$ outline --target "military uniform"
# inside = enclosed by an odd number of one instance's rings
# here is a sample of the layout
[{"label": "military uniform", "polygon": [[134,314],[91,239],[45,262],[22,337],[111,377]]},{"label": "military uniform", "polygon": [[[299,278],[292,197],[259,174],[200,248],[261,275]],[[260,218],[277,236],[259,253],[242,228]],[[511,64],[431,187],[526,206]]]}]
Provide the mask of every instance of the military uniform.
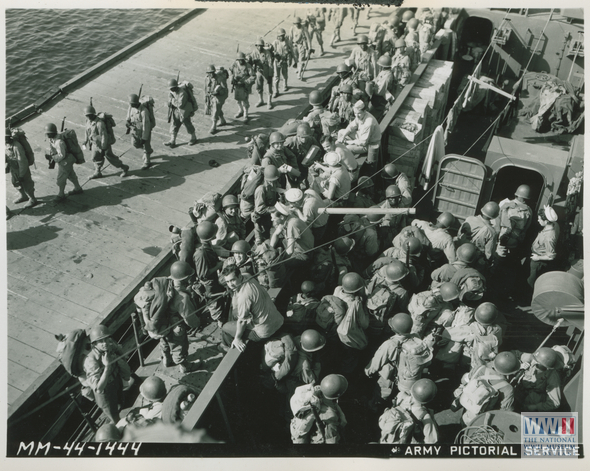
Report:
[{"label": "military uniform", "polygon": [[329,15],[332,19],[334,26],[334,32],[330,44],[331,47],[334,47],[335,43],[341,40],[341,35],[340,30],[342,26],[344,19],[348,13],[348,9],[345,7],[332,8]]},{"label": "military uniform", "polygon": [[127,117],[127,121],[132,130],[132,142],[135,148],[143,148],[143,168],[147,168],[151,165],[150,156],[153,152],[153,148],[151,146],[152,124],[149,110],[145,104],[140,104],[137,108],[132,106],[129,107]]},{"label": "military uniform", "polygon": [[250,55],[249,58],[254,70],[256,74],[256,81],[255,81],[257,93],[259,94],[260,99],[257,106],[260,106],[264,104],[263,96],[264,84],[266,83],[268,90],[268,105],[269,109],[272,109],[273,84],[274,66],[274,56],[273,45],[263,47],[260,51],[257,46]]},{"label": "military uniform", "polygon": [[218,280],[217,270],[221,267],[221,263],[217,254],[209,242],[203,241],[199,247],[195,250],[193,257],[198,292],[202,297],[204,302],[207,302],[207,308],[213,320],[220,321],[223,314],[223,302],[219,298],[214,301],[210,301],[211,296],[219,294],[223,291]]},{"label": "military uniform", "polygon": [[20,193],[21,197],[14,201],[15,204],[30,200],[26,207],[32,207],[37,201],[34,195],[35,187],[31,174],[28,161],[24,150],[20,143],[13,140],[11,143],[6,142],[5,149],[6,164],[11,175],[11,181],[13,185]]},{"label": "military uniform", "polygon": [[243,116],[247,122],[248,118],[249,100],[248,100],[252,85],[256,79],[255,74],[250,65],[244,61],[241,65],[240,60],[236,60],[230,68],[230,72],[232,76],[232,87],[234,98],[237,102],[240,110],[236,117],[237,118]]},{"label": "military uniform", "polygon": [[285,36],[283,40],[278,39],[273,42],[274,56],[274,60],[273,64],[274,68],[274,93],[273,97],[278,97],[279,85],[281,74],[284,81],[284,92],[288,91],[288,67],[292,62],[294,57],[292,44],[289,38]]},{"label": "military uniform", "polygon": [[305,20],[306,27],[308,28],[308,32],[310,44],[311,48],[314,37],[316,38],[321,51],[322,56],[324,54],[322,34],[325,28],[326,21],[325,14],[322,8],[316,8],[314,12],[309,12]]},{"label": "military uniform", "polygon": [[352,51],[348,61],[351,67],[355,67],[360,81],[368,81],[372,79],[377,75],[376,70],[376,63],[377,59],[375,51],[370,45],[365,51],[358,44]]},{"label": "military uniform", "polygon": [[304,28],[299,28],[296,26],[292,26],[289,35],[293,48],[294,64],[297,68],[297,73],[298,77],[301,77],[303,66],[310,53],[309,39]]},{"label": "military uniform", "polygon": [[254,198],[255,203],[254,211],[251,215],[252,222],[254,223],[255,236],[256,244],[258,245],[270,237],[270,229],[272,225],[269,209],[275,205],[278,200],[278,194],[274,185],[265,183],[257,187],[255,191]]},{"label": "military uniform", "polygon": [[100,172],[104,164],[105,158],[113,167],[123,169],[125,175],[129,167],[123,164],[119,157],[115,155],[112,151],[110,140],[105,123],[100,119],[96,117],[93,120],[87,117],[86,124],[86,134],[85,145],[89,146],[92,154],[92,158],[95,168],[95,175],[100,176]]},{"label": "military uniform", "polygon": [[496,248],[498,237],[498,230],[490,223],[492,222],[479,215],[477,216],[469,216],[461,226],[458,232],[458,239],[463,242],[468,242],[472,243],[484,254],[487,260],[491,260]]},{"label": "military uniform", "polygon": [[409,55],[405,52],[403,52],[398,48],[392,58],[392,69],[394,78],[398,87],[402,87],[406,85],[409,81],[411,77],[411,67],[412,63]]},{"label": "military uniform", "polygon": [[74,189],[72,193],[76,194],[82,192],[82,188],[79,184],[78,178],[74,169],[75,157],[70,153],[68,153],[67,147],[64,141],[58,135],[54,138],[49,138],[50,150],[53,160],[58,164],[57,183],[59,189],[58,200],[64,197],[64,190],[68,180],[74,184]]},{"label": "military uniform", "polygon": [[206,99],[210,101],[212,125],[211,132],[215,134],[218,121],[220,126],[226,125],[226,122],[222,108],[228,96],[227,81],[227,72],[224,70],[220,70],[215,73],[208,73],[205,80],[205,91]]}]

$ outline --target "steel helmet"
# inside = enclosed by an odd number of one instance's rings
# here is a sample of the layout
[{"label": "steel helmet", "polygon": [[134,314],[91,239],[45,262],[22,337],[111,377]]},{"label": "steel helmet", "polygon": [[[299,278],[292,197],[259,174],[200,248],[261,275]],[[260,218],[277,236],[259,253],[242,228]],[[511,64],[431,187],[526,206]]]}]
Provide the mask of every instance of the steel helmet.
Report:
[{"label": "steel helmet", "polygon": [[521,197],[525,199],[529,199],[530,197],[531,190],[529,186],[524,184],[519,186],[515,192],[515,196],[517,196]]},{"label": "steel helmet", "polygon": [[344,376],[337,374],[330,374],[323,379],[321,383],[320,388],[325,398],[333,400],[337,399],[344,394],[348,387],[348,382]]},{"label": "steel helmet", "polygon": [[396,40],[395,43],[394,47],[397,49],[398,48],[406,47],[406,43],[404,38],[400,38]]},{"label": "steel helmet", "polygon": [[475,262],[477,258],[478,254],[478,249],[474,244],[470,243],[465,243],[458,248],[456,252],[457,258],[461,261],[467,264],[471,264]]},{"label": "steel helmet", "polygon": [[301,24],[302,22],[301,18],[299,17],[295,17],[294,22],[293,20],[293,24]]},{"label": "steel helmet", "polygon": [[337,254],[342,255],[346,255],[353,248],[355,244],[354,240],[348,237],[343,237],[336,240],[333,245],[335,250]]},{"label": "steel helmet", "polygon": [[303,122],[297,126],[297,136],[300,137],[308,137],[312,136],[312,133],[311,128],[309,124],[305,122]]},{"label": "steel helmet", "polygon": [[384,54],[379,58],[377,62],[378,64],[379,65],[383,67],[391,67],[392,63],[391,56],[388,54]]},{"label": "steel helmet", "polygon": [[386,179],[393,179],[397,177],[400,173],[400,172],[396,165],[392,163],[389,163],[384,166],[383,171],[382,177]]},{"label": "steel helmet", "polygon": [[118,441],[122,438],[122,434],[119,430],[114,423],[105,423],[99,427],[95,435],[94,442],[113,442]]},{"label": "steel helmet", "polygon": [[88,116],[91,115],[96,115],[96,111],[94,107],[92,106],[88,106],[84,108],[84,115]]},{"label": "steel helmet", "polygon": [[214,239],[216,234],[218,230],[218,226],[210,221],[201,221],[197,226],[196,231],[198,236],[201,241],[208,241]]},{"label": "steel helmet", "polygon": [[498,204],[498,203],[491,201],[487,203],[481,208],[481,213],[485,216],[491,219],[493,219],[497,218],[500,212],[500,208]]},{"label": "steel helmet", "polygon": [[304,294],[309,294],[314,292],[315,290],[315,284],[313,281],[305,280],[301,285],[301,292]]},{"label": "steel helmet", "polygon": [[209,73],[215,73],[216,70],[214,65],[209,65],[207,68],[206,72]]},{"label": "steel helmet", "polygon": [[453,214],[447,211],[442,213],[438,216],[437,221],[438,225],[444,228],[448,228],[452,226],[455,222],[455,218]]},{"label": "steel helmet", "polygon": [[394,13],[390,18],[389,20],[390,24],[390,27],[398,26],[401,21],[401,17]]},{"label": "steel helmet", "polygon": [[149,376],[140,386],[140,392],[142,396],[151,401],[158,402],[162,401],[165,397],[167,393],[165,384],[163,380],[157,376]]},{"label": "steel helmet", "polygon": [[398,260],[394,260],[386,266],[385,274],[387,279],[394,282],[401,280],[409,274],[409,271],[405,264]]},{"label": "steel helmet", "polygon": [[171,89],[178,87],[178,81],[175,79],[170,79],[168,83],[168,87]]},{"label": "steel helmet", "polygon": [[265,44],[265,42],[263,38],[261,37],[259,37],[254,44],[256,46],[264,46]]},{"label": "steel helmet", "polygon": [[419,239],[415,237],[410,237],[404,242],[403,247],[406,252],[407,252],[409,248],[409,253],[412,255],[418,255],[421,253],[423,245]]},{"label": "steel helmet", "polygon": [[406,10],[402,15],[402,21],[405,22],[409,22],[413,17],[414,19],[414,12],[410,10]]},{"label": "steel helmet", "polygon": [[278,180],[280,176],[277,168],[273,165],[267,165],[264,170],[264,180],[269,181],[274,181]]},{"label": "steel helmet", "polygon": [[45,134],[57,134],[57,126],[53,123],[48,123],[45,127]]},{"label": "steel helmet", "polygon": [[93,327],[92,327],[89,333],[89,338],[91,343],[93,343],[103,339],[111,336],[110,330],[106,325],[99,324]]},{"label": "steel helmet", "polygon": [[398,186],[396,185],[391,185],[386,188],[385,193],[386,198],[392,198],[399,197],[401,196],[401,192]]},{"label": "steel helmet", "polygon": [[367,35],[362,34],[358,36],[357,43],[358,44],[368,44],[369,40]]},{"label": "steel helmet", "polygon": [[414,29],[416,29],[420,23],[418,19],[414,18],[411,18],[407,23],[407,28]]},{"label": "steel helmet", "polygon": [[246,58],[245,54],[242,52],[238,52],[236,58],[238,60],[245,60]]},{"label": "steel helmet", "polygon": [[352,272],[345,274],[342,280],[342,287],[344,292],[350,294],[355,293],[362,289],[365,286],[363,278],[359,274]]},{"label": "steel helmet", "polygon": [[187,262],[181,261],[176,261],[171,265],[170,270],[170,276],[173,280],[180,281],[184,280],[188,278],[194,274],[194,270]]},{"label": "steel helmet", "polygon": [[285,137],[282,133],[278,132],[274,132],[272,133],[271,133],[269,138],[269,142],[271,145],[275,143],[283,142],[285,141]]},{"label": "steel helmet", "polygon": [[296,203],[300,202],[303,198],[303,191],[298,188],[291,188],[285,192],[285,198],[287,202],[292,203]]},{"label": "steel helmet", "polygon": [[321,105],[323,102],[322,94],[319,91],[315,90],[310,93],[309,98],[309,103],[312,105]]},{"label": "steel helmet", "polygon": [[413,326],[413,321],[410,315],[406,313],[398,313],[388,320],[388,324],[391,329],[395,332],[399,334],[409,334]]},{"label": "steel helmet", "polygon": [[[367,218],[369,222],[374,223],[380,222],[384,217],[384,214],[380,214],[376,213],[377,214],[370,214],[366,215]],[[372,208],[379,208],[379,206],[372,206]]]},{"label": "steel helmet", "polygon": [[342,84],[339,88],[340,93],[343,94],[351,94],[351,96],[353,92],[353,88],[352,85],[348,84]]},{"label": "steel helmet", "polygon": [[243,240],[239,240],[235,242],[234,242],[231,248],[231,252],[234,253],[241,253],[245,255],[250,252],[251,248],[250,244],[247,241]]},{"label": "steel helmet", "polygon": [[286,35],[286,33],[285,29],[281,28],[279,28],[277,32],[277,37],[278,37]]},{"label": "steel helmet", "polygon": [[308,329],[301,334],[300,340],[302,349],[307,352],[314,352],[319,350],[323,348],[326,343],[326,339],[320,333],[313,329]]},{"label": "steel helmet", "polygon": [[552,369],[556,366],[558,359],[558,354],[552,349],[547,347],[543,347],[534,352],[533,356],[536,361],[543,366],[548,369]]},{"label": "steel helmet", "polygon": [[437,387],[435,383],[430,379],[423,378],[415,382],[412,387],[411,390],[412,397],[419,403],[424,404],[430,402],[436,395],[437,391]]},{"label": "steel helmet", "polygon": [[502,352],[497,355],[494,360],[494,366],[497,371],[505,375],[515,374],[520,368],[520,363],[515,354],[507,351],[508,352]]},{"label": "steel helmet", "polygon": [[136,94],[130,94],[129,97],[129,103],[132,104],[139,104],[139,96]]},{"label": "steel helmet", "polygon": [[474,316],[477,322],[485,326],[494,324],[497,318],[498,314],[498,309],[493,303],[489,302],[485,302],[478,306],[475,312]]},{"label": "steel helmet", "polygon": [[227,195],[223,197],[222,202],[222,208],[225,209],[229,207],[234,207],[239,205],[238,198],[234,195]]},{"label": "steel helmet", "polygon": [[336,71],[338,73],[348,73],[350,72],[350,68],[346,63],[342,63],[338,65]]},{"label": "steel helmet", "polygon": [[366,176],[361,176],[358,181],[358,185],[357,183],[358,189],[360,189],[369,188],[374,186],[374,184],[370,177]]},{"label": "steel helmet", "polygon": [[439,287],[439,291],[441,296],[443,300],[448,302],[454,300],[458,298],[460,293],[458,288],[456,284],[449,282],[445,282]]}]

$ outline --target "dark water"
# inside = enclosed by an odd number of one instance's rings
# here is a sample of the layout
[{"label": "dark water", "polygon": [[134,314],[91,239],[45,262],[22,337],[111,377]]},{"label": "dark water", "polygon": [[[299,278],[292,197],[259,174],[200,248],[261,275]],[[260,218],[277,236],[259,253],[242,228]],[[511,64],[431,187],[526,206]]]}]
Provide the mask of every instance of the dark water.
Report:
[{"label": "dark water", "polygon": [[6,14],[6,114],[10,116],[37,100],[50,89],[58,86],[137,40],[150,33],[182,14],[185,10],[171,9],[135,9],[127,10],[105,9],[81,10],[41,10],[7,9]]}]

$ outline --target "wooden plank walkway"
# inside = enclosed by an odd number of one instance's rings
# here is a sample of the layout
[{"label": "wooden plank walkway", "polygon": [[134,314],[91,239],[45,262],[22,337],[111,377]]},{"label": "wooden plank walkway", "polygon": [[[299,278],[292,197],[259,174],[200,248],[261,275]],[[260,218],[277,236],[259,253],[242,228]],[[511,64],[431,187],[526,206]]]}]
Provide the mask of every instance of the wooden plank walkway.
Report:
[{"label": "wooden plank walkway", "polygon": [[[305,109],[309,92],[327,82],[338,64],[347,56],[354,43],[348,19],[342,30],[343,41],[336,50],[326,47],[326,54],[320,59],[316,56],[310,61],[305,82],[299,81],[290,68],[290,91],[276,99],[274,109],[250,107],[252,118],[249,125],[230,119],[217,135],[209,136],[210,118],[204,115],[203,88],[205,67],[211,63],[229,68],[234,60],[238,43],[242,52],[249,52],[258,36],[264,33],[267,41],[275,40],[277,27],[290,28],[294,15],[305,16],[305,9],[209,9],[89,81],[21,127],[25,130],[36,153],[37,168],[32,170],[40,205],[22,212],[7,222],[8,308],[8,400],[9,406],[56,359],[54,334],[88,327],[108,315],[108,308],[158,254],[169,247],[168,223],[183,225],[187,220],[186,210],[194,201],[209,192],[218,190],[245,165],[244,137],[279,126]],[[118,139],[113,149],[131,168],[129,177],[121,179],[118,171],[109,166],[100,180],[87,180],[93,170],[91,162],[75,167],[85,192],[56,206],[48,202],[57,192],[54,171],[48,169],[42,155],[48,144],[43,133],[45,124],[52,121],[58,124],[66,116],[66,127],[75,129],[79,137],[83,136],[84,122],[83,109],[91,98],[97,110],[111,112],[119,125],[115,129]],[[172,150],[161,144],[168,138],[167,111],[167,81],[179,71],[181,80],[190,80],[195,86],[200,108],[193,120],[199,141],[195,146],[182,145]],[[143,82],[143,93],[155,97],[157,125],[152,139],[154,168],[141,172],[141,152],[133,148],[124,133],[128,94],[137,92]],[[11,203],[16,193],[7,178],[7,199],[10,210],[21,211]],[[237,112],[236,103],[231,97],[223,108],[228,118]],[[368,33],[369,22],[362,17],[356,33]],[[186,144],[189,138],[183,127],[179,135],[179,143]],[[375,10],[372,16],[382,20],[390,13],[384,8],[382,15]],[[323,41],[329,42],[333,28],[329,23]],[[222,165],[213,169],[207,164],[213,158]]]}]

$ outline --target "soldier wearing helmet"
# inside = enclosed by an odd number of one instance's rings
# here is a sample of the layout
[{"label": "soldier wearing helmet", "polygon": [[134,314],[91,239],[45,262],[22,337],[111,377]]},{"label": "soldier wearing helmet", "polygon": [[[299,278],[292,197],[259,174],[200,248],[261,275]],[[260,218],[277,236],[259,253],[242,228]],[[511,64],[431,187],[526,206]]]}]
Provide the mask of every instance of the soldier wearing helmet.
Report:
[{"label": "soldier wearing helmet", "polygon": [[254,195],[254,210],[251,215],[251,219],[254,225],[255,237],[255,241],[256,245],[260,245],[266,240],[270,238],[270,231],[272,224],[270,213],[272,209],[278,200],[278,193],[277,191],[280,174],[277,168],[273,164],[264,165],[264,182],[256,188]]},{"label": "soldier wearing helmet", "polygon": [[394,184],[398,187],[401,193],[400,207],[411,207],[412,197],[412,189],[410,185],[410,181],[406,174],[400,170],[396,164],[392,163],[388,163],[384,167],[381,173],[380,172],[381,179],[385,187]]},{"label": "soldier wearing helmet", "polygon": [[398,93],[409,81],[411,77],[412,66],[413,66],[411,58],[407,50],[405,38],[399,37],[393,44],[394,52],[392,58],[392,70],[396,84],[396,93]]},{"label": "soldier wearing helmet", "polygon": [[557,241],[559,237],[559,224],[557,223],[558,217],[554,209],[547,205],[538,212],[538,222],[541,227],[541,230],[533,242],[531,249],[531,253],[529,267],[530,272],[527,281],[530,287],[534,288],[535,281],[538,277],[547,272],[552,271],[555,261],[557,255],[556,250]]},{"label": "soldier wearing helmet", "polygon": [[432,268],[436,268],[441,266],[447,261],[452,264],[456,259],[455,247],[453,242],[453,238],[449,233],[449,229],[453,226],[455,219],[451,212],[444,212],[439,215],[435,224],[425,221],[416,219],[412,221],[412,225],[422,230],[427,239],[430,241],[431,246],[427,254]]},{"label": "soldier wearing helmet", "polygon": [[479,305],[475,311],[473,316],[475,322],[469,324],[471,335],[464,340],[464,347],[463,352],[466,362],[471,364],[471,371],[490,361],[497,355],[498,349],[502,342],[502,329],[497,323],[500,315],[499,311],[493,303],[486,302]]},{"label": "soldier wearing helmet", "polygon": [[185,374],[193,369],[200,361],[192,364],[187,361],[189,340],[188,340],[187,328],[195,329],[199,327],[201,321],[197,315],[197,305],[193,299],[192,281],[195,271],[187,262],[177,261],[170,266],[170,277],[156,277],[146,283],[134,297],[134,301],[143,319],[143,324],[151,338],[159,339],[163,365],[166,368],[177,365],[181,374]]},{"label": "soldier wearing helmet", "polygon": [[[298,361],[294,368],[292,375],[297,378],[298,385],[305,384],[318,383],[321,372],[320,352],[326,345],[326,339],[321,333],[314,329],[307,329],[294,339],[295,345],[298,352]],[[314,313],[319,302],[315,301]]]},{"label": "soldier wearing helmet", "polygon": [[287,185],[287,179],[295,187],[301,176],[297,158],[290,148],[285,148],[285,136],[279,132],[274,132],[270,134],[269,142],[270,146],[262,159],[261,166],[265,168],[269,165],[274,165],[280,174],[281,174],[278,185],[284,189]]},{"label": "soldier wearing helmet", "polygon": [[277,39],[272,43],[274,51],[274,73],[274,91],[273,98],[277,98],[279,95],[279,83],[282,75],[284,82],[283,92],[287,92],[289,90],[288,83],[288,68],[293,62],[294,58],[293,47],[290,38],[286,36],[286,32],[283,28],[279,28],[277,32]]},{"label": "soldier wearing helmet", "polygon": [[333,99],[329,105],[331,111],[337,114],[340,120],[340,126],[347,126],[355,118],[354,111],[353,90],[353,86],[349,84],[342,84],[338,87],[334,87],[333,90],[337,88],[340,90],[335,94],[332,95]]},{"label": "soldier wearing helmet", "polygon": [[459,229],[457,239],[460,243],[469,242],[475,245],[481,253],[485,255],[486,260],[491,262],[492,257],[495,251],[498,238],[499,228],[496,224],[496,220],[500,213],[500,209],[497,203],[491,201],[482,206],[480,215],[467,217]]},{"label": "soldier wearing helmet", "polygon": [[352,207],[359,208],[368,208],[376,204],[374,199],[375,193],[374,183],[373,183],[372,179],[367,176],[361,176],[358,180],[353,189],[353,193],[348,197]]},{"label": "soldier wearing helmet", "polygon": [[171,112],[169,116],[171,119],[171,128],[170,126],[171,139],[163,144],[172,148],[176,147],[176,138],[181,126],[184,125],[191,138],[188,145],[195,145],[197,142],[194,125],[191,120],[197,110],[196,110],[188,94],[190,93],[185,87],[179,86],[177,79],[170,79],[168,83],[169,91],[168,105]]},{"label": "soldier wearing helmet", "polygon": [[284,394],[292,395],[293,392],[300,383],[293,377],[293,371],[299,359],[299,354],[293,337],[289,334],[285,334],[280,336],[275,336],[264,343],[263,358],[260,368],[262,372],[262,385],[270,389],[275,389]]},{"label": "soldier wearing helmet", "polygon": [[227,351],[232,347],[244,352],[246,346],[245,340],[257,342],[267,339],[275,334],[284,323],[283,317],[276,308],[266,289],[259,284],[255,277],[245,277],[237,267],[226,267],[221,274],[224,278],[226,284],[233,296],[232,305],[233,312],[230,317],[237,320],[223,324],[222,333],[223,350]]},{"label": "soldier wearing helmet", "polygon": [[109,442],[117,442],[121,440],[123,436],[121,431],[117,427],[114,423],[105,423],[99,427],[96,433],[93,441],[100,443]]},{"label": "soldier wearing helmet", "polygon": [[[397,215],[391,214],[384,215],[381,225],[380,237],[383,244],[382,246],[384,249],[390,247],[394,238],[407,224],[407,215],[402,213]],[[385,190],[385,200],[380,203],[379,207],[385,209],[402,209],[402,194],[400,188],[396,185],[389,185]]]},{"label": "soldier wearing helmet", "polygon": [[265,44],[264,38],[260,37],[255,43],[253,52],[248,57],[248,61],[252,66],[256,76],[255,85],[256,83],[256,90],[259,96],[259,100],[255,107],[259,107],[264,105],[264,85],[267,84],[268,94],[268,108],[270,111],[273,107],[272,99],[273,95],[274,55],[274,47],[270,44]]},{"label": "soldier wearing helmet", "polygon": [[308,30],[310,49],[312,46],[314,36],[317,40],[321,53],[320,55],[324,55],[323,41],[322,34],[325,28],[326,21],[325,14],[326,8],[315,8],[315,11],[308,10],[306,15],[305,24]]},{"label": "soldier wearing helmet", "polygon": [[142,383],[139,388],[142,401],[142,405],[131,409],[127,414],[117,425],[120,428],[124,428],[130,425],[137,427],[145,427],[153,424],[160,420],[162,416],[163,402],[167,394],[166,386],[164,382],[160,377],[153,375],[145,379]]},{"label": "soldier wearing helmet", "polygon": [[436,269],[431,273],[432,283],[431,287],[435,288],[444,282],[451,281],[457,272],[462,269],[474,266],[477,260],[479,253],[474,244],[466,243],[456,249],[456,260],[452,263],[448,263]]},{"label": "soldier wearing helmet", "polygon": [[147,169],[151,167],[150,156],[153,152],[151,145],[151,141],[153,124],[150,115],[149,102],[140,103],[140,98],[136,93],[129,95],[129,106],[127,114],[127,125],[131,132],[132,143],[135,148],[139,149],[143,149],[143,162],[142,169]]},{"label": "soldier wearing helmet", "polygon": [[524,374],[516,387],[516,395],[517,405],[520,406],[517,410],[532,412],[547,412],[556,410],[560,407],[562,400],[561,386],[562,381],[558,370],[563,367],[563,363],[558,353],[553,349],[546,347],[542,347],[532,354],[515,351],[514,352],[519,359],[524,370]]},{"label": "soldier wearing helmet", "polygon": [[359,35],[357,39],[357,44],[353,49],[349,57],[346,62],[358,77],[359,83],[359,88],[364,91],[365,88],[365,84],[377,76],[377,55],[372,45],[369,45],[369,38],[365,35]]},{"label": "soldier wearing helmet", "polygon": [[355,241],[348,237],[340,237],[334,241],[330,250],[333,257],[333,261],[338,272],[338,276],[337,285],[341,285],[343,278],[347,273],[352,272],[352,265],[348,256],[355,245]]},{"label": "soldier wearing helmet", "polygon": [[212,124],[209,132],[213,135],[217,132],[217,125],[222,126],[227,125],[222,108],[228,96],[227,80],[229,76],[228,72],[221,66],[217,71],[214,65],[209,65],[206,71],[205,87],[204,92],[207,105],[206,109],[206,113],[211,115]]},{"label": "soldier wearing helmet", "polygon": [[[514,387],[510,384],[511,376],[519,370],[520,364],[516,356],[513,352],[502,352],[497,355],[494,360],[473,369],[461,379],[461,385],[454,392],[455,400],[454,404],[457,409],[462,406],[466,409],[461,419],[464,424],[469,424],[478,414],[494,410],[514,411]],[[492,398],[487,403],[484,408],[478,408],[477,403],[481,399],[474,396],[475,392],[473,387],[466,387],[470,382],[474,385],[477,380],[485,380],[488,385],[495,391],[496,396]]]},{"label": "soldier wearing helmet", "polygon": [[408,310],[413,320],[413,325],[412,332],[417,334],[423,336],[430,323],[434,321],[443,322],[439,320],[443,313],[452,314],[460,304],[459,298],[460,292],[457,286],[450,282],[446,282],[434,290],[429,290],[414,294],[410,300]]},{"label": "soldier wearing helmet", "polygon": [[383,407],[385,402],[391,397],[396,387],[402,393],[410,394],[412,387],[422,376],[422,372],[430,363],[432,359],[432,351],[426,343],[422,341],[418,335],[412,332],[413,322],[411,316],[405,313],[397,313],[388,319],[387,323],[394,335],[380,345],[369,364],[365,368],[365,374],[370,377],[378,373],[377,387],[374,391],[373,397],[369,404],[373,411]]},{"label": "soldier wearing helmet", "polygon": [[119,421],[119,408],[122,403],[124,382],[129,382],[131,375],[131,371],[123,356],[123,349],[112,339],[110,329],[106,326],[99,324],[91,328],[89,334],[91,345],[91,350],[85,358],[83,364],[85,384],[91,388],[94,395],[94,400],[111,422],[115,424]]},{"label": "soldier wearing helmet", "polygon": [[301,172],[300,178],[307,181],[308,171],[308,167],[302,164],[309,151],[315,146],[319,148],[320,144],[314,135],[310,126],[306,121],[298,125],[296,135],[287,137],[285,140],[284,147],[290,150],[296,158],[298,166]]},{"label": "soldier wearing helmet", "polygon": [[297,74],[298,78],[302,78],[303,65],[311,53],[310,44],[310,39],[308,35],[307,29],[303,27],[301,17],[296,17],[293,22],[293,26],[290,28],[289,35],[293,50],[293,67],[297,69]]},{"label": "soldier wearing helmet", "polygon": [[339,224],[338,235],[340,236],[347,235],[355,241],[355,246],[349,257],[355,271],[362,273],[367,267],[376,257],[379,252],[379,239],[377,231],[367,219],[361,219],[358,215],[347,214]]},{"label": "soldier wearing helmet", "polygon": [[500,228],[499,240],[500,245],[508,251],[508,257],[512,251],[517,250],[524,240],[527,232],[531,224],[533,214],[531,209],[527,203],[530,199],[531,195],[531,188],[527,185],[520,185],[515,192],[515,198],[503,204],[500,209]]},{"label": "soldier wearing helmet", "polygon": [[339,97],[345,98],[344,94],[350,95],[350,101],[352,101],[353,92],[359,88],[358,80],[352,72],[350,66],[345,63],[341,63],[336,67],[336,72],[340,79],[340,81],[338,85],[332,88],[329,102],[327,107],[329,111],[336,112]]},{"label": "soldier wearing helmet", "polygon": [[401,231],[393,240],[394,246],[387,249],[381,254],[380,258],[374,263],[378,263],[380,259],[392,259],[400,261],[407,266],[409,273],[405,284],[408,290],[414,292],[423,281],[425,273],[422,250],[423,246],[421,240],[413,236],[413,232],[407,229],[413,226],[408,226]]},{"label": "soldier wearing helmet", "polygon": [[370,100],[369,110],[378,121],[383,117],[390,103],[393,103],[394,99],[395,86],[392,68],[392,62],[391,58],[387,53],[377,59],[378,73],[374,80],[367,83],[367,90],[369,94]]},{"label": "soldier wearing helmet", "polygon": [[[240,269],[241,273],[247,276],[254,276],[255,272],[254,263],[251,253],[252,248],[248,242],[244,240],[239,240],[234,242],[230,251],[230,256],[223,263],[222,269],[231,266],[236,266]],[[225,287],[225,282],[222,276],[219,279],[221,285]]]},{"label": "soldier wearing helmet", "polygon": [[367,154],[367,164],[371,166],[375,164],[381,142],[381,131],[378,122],[373,115],[366,110],[366,106],[364,102],[360,100],[355,103],[353,107],[355,118],[344,130],[339,131],[338,136],[338,141],[343,143],[350,150],[356,155]]},{"label": "soldier wearing helmet", "polygon": [[352,186],[358,180],[359,166],[354,154],[345,146],[341,143],[337,142],[333,135],[326,135],[321,138],[321,143],[323,150],[327,153],[332,152],[338,154],[340,157],[340,164],[349,172],[351,183]]},{"label": "soldier wearing helmet", "polygon": [[319,304],[317,297],[319,290],[322,286],[317,286],[313,281],[307,280],[301,283],[300,291],[291,297],[287,306],[285,325],[289,330],[295,334],[300,334],[307,329],[315,326],[315,311]]},{"label": "soldier wearing helmet", "polygon": [[248,113],[249,107],[249,96],[251,92],[251,88],[256,80],[256,74],[246,60],[245,54],[240,52],[229,70],[231,77],[232,92],[240,110],[236,113],[235,118],[239,118],[243,117],[246,125],[249,121],[249,117]]},{"label": "soldier wearing helmet", "polygon": [[89,148],[91,153],[95,171],[89,178],[94,179],[102,177],[101,169],[104,165],[105,158],[113,167],[122,169],[121,177],[126,177],[130,166],[123,164],[119,157],[114,154],[112,150],[113,138],[109,134],[104,120],[99,118],[96,111],[93,106],[88,106],[84,108],[84,114],[86,117],[86,123],[85,140],[83,144],[83,149]]},{"label": "soldier wearing helmet", "polygon": [[212,246],[229,250],[235,241],[246,239],[246,229],[245,224],[239,213],[239,205],[238,198],[234,195],[225,195],[222,200],[222,211],[215,222],[218,229],[215,238],[212,242]]},{"label": "soldier wearing helmet", "polygon": [[66,199],[65,188],[68,180],[74,184],[74,190],[68,192],[68,195],[82,194],[83,190],[79,183],[78,178],[74,169],[74,163],[77,161],[73,154],[69,153],[67,146],[61,134],[57,134],[57,128],[55,124],[49,123],[45,128],[45,134],[49,141],[49,153],[52,160],[57,163],[58,167],[57,178],[58,194],[53,200],[56,204]]},{"label": "soldier wearing helmet", "polygon": [[6,159],[6,173],[11,173],[11,181],[13,185],[20,193],[20,197],[13,201],[14,204],[19,204],[26,201],[27,203],[23,208],[30,208],[35,206],[38,202],[34,195],[35,189],[35,185],[30,172],[28,160],[24,149],[20,143],[12,137],[12,131],[6,127],[5,157]]}]

